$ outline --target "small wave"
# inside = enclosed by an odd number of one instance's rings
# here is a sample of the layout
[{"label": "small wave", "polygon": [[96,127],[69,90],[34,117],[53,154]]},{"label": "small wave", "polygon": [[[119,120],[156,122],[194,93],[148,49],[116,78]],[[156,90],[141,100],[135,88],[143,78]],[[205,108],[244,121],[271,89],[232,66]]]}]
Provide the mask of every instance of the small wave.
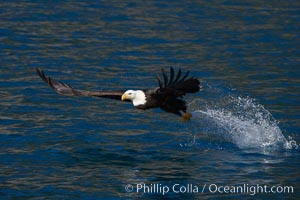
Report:
[{"label": "small wave", "polygon": [[[258,149],[262,148],[267,149],[267,148],[278,149],[297,149],[298,147],[297,143],[290,137],[286,138],[279,127],[278,122],[274,119],[269,111],[259,104],[254,99],[247,97],[237,97],[230,95],[222,96],[222,101],[214,101],[206,102],[202,99],[197,99],[192,102],[190,106],[194,111],[192,112],[195,122],[193,129],[198,133],[200,132],[205,134],[209,137],[215,136],[224,141],[234,143],[239,149]],[[204,108],[199,111],[199,107]]]}]

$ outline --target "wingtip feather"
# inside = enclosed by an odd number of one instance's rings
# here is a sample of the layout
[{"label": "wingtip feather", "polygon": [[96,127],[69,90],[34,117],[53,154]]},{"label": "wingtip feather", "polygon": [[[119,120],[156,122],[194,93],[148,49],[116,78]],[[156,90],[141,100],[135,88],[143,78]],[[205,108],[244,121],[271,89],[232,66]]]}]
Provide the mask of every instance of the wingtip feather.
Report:
[{"label": "wingtip feather", "polygon": [[163,86],[159,75],[157,73],[156,77],[158,81],[159,87],[162,88]]},{"label": "wingtip feather", "polygon": [[173,67],[170,67],[170,79],[168,85],[172,84],[172,83],[174,79],[174,71]]},{"label": "wingtip feather", "polygon": [[168,77],[165,70],[162,68],[161,70],[163,75],[164,81],[164,87],[167,87],[168,83]]}]

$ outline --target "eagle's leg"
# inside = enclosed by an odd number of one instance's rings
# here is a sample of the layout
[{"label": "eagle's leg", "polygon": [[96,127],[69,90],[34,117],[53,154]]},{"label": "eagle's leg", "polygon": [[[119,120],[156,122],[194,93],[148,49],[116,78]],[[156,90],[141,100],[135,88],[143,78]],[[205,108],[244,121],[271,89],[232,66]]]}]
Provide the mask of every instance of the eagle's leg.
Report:
[{"label": "eagle's leg", "polygon": [[188,112],[185,112],[182,116],[181,114],[181,118],[184,122],[188,122],[192,116],[192,114]]}]

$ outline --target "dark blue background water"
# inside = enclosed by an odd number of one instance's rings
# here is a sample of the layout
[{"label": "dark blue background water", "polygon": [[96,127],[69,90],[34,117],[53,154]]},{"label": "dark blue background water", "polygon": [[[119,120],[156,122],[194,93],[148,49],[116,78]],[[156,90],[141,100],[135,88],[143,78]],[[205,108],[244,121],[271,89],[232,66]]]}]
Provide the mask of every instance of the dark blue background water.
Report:
[{"label": "dark blue background water", "polygon": [[[226,194],[212,193],[207,189],[202,193],[169,193],[163,198],[204,199],[295,199],[299,198],[299,164],[300,96],[299,39],[300,1],[99,1],[1,1],[0,6],[0,107],[0,199],[133,199],[137,198],[162,199],[162,194],[149,194],[142,192],[125,192],[126,184],[160,184],[165,186],[194,184],[200,188],[205,184],[232,185],[243,185],[294,186],[294,194]],[[39,66],[48,74],[81,89],[141,89],[156,86],[155,74],[162,68],[172,67],[190,70],[192,75],[202,80],[203,92],[187,96],[193,118],[189,123],[184,123],[175,116],[156,110],[141,111],[134,109],[131,104],[103,99],[66,97],[56,94],[37,77],[34,69]]]}]

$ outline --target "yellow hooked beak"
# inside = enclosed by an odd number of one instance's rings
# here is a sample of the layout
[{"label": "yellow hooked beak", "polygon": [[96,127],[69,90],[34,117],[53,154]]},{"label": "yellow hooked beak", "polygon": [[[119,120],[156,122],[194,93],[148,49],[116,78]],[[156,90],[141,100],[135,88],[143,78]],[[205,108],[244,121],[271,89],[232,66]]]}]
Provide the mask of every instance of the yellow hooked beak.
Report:
[{"label": "yellow hooked beak", "polygon": [[123,101],[129,98],[129,96],[128,95],[124,93],[121,97],[122,102]]}]

